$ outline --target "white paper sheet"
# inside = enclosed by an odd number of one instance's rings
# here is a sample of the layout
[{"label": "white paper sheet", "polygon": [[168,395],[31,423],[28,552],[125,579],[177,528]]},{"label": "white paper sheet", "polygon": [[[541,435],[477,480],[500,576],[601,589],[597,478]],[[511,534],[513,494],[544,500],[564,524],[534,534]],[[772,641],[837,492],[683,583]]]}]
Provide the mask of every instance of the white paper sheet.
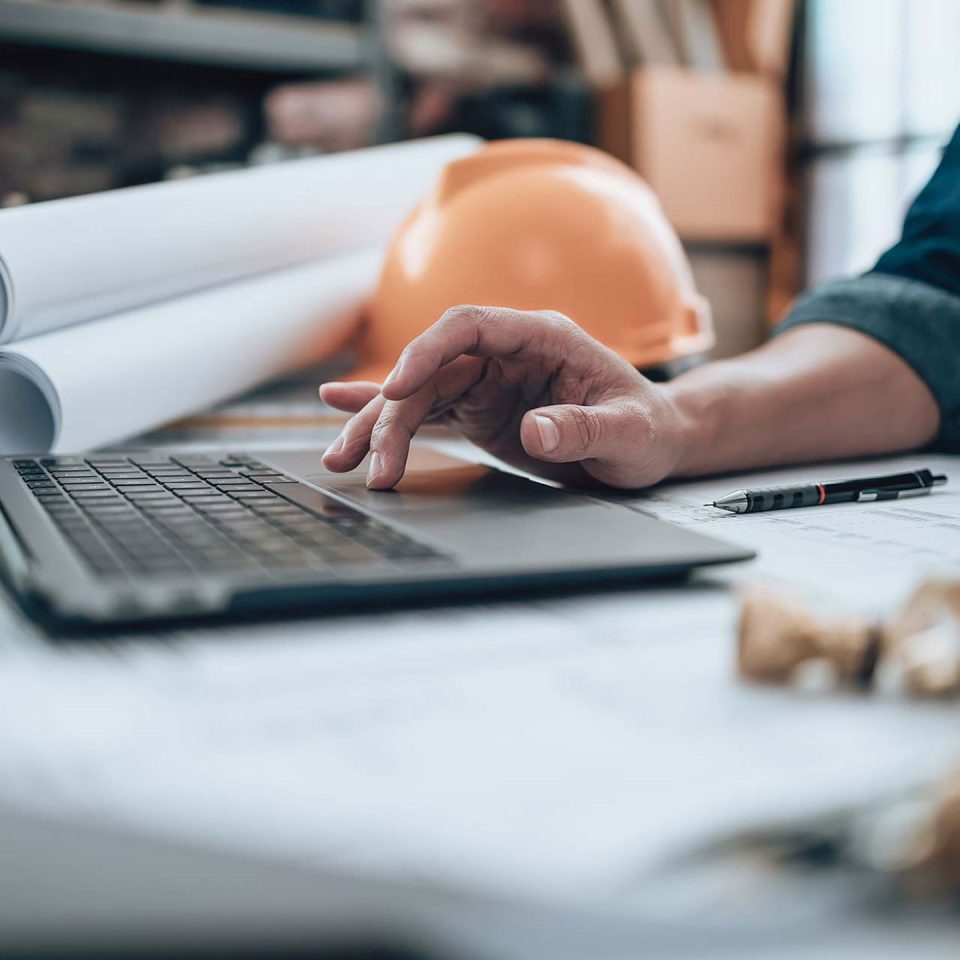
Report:
[{"label": "white paper sheet", "polygon": [[375,285],[382,254],[377,248],[228,284],[0,347],[0,453],[82,451],[135,435],[166,421],[205,408],[271,378],[329,356],[356,330],[364,303]]},{"label": "white paper sheet", "polygon": [[[855,695],[818,696],[741,684],[734,669],[735,602],[725,585],[761,577],[801,578],[807,588],[849,593],[850,603],[881,607],[890,583],[872,583],[866,565],[874,559],[884,578],[894,569],[895,549],[879,543],[889,534],[908,557],[960,525],[960,508],[949,487],[898,520],[873,504],[705,522],[704,498],[745,482],[739,477],[663,490],[644,505],[763,550],[757,563],[713,571],[687,587],[459,608],[199,630],[104,646],[45,650],[0,660],[0,793],[24,805],[71,811],[232,848],[545,900],[612,903],[635,894],[660,863],[713,837],[787,816],[816,815],[937,779],[960,754],[956,707]],[[900,559],[900,586],[905,591],[921,569]],[[838,475],[880,467],[872,464],[833,468]],[[954,473],[959,460],[923,458]],[[826,476],[814,467],[790,475]],[[849,562],[862,569],[842,581]]]},{"label": "white paper sheet", "polygon": [[481,141],[469,135],[452,135],[336,155],[42,203],[0,211],[0,344],[219,283],[384,242],[402,218],[428,190],[448,162],[472,153]]},{"label": "white paper sheet", "polygon": [[[669,485],[631,500],[631,505],[677,524],[693,524],[703,532],[758,551],[757,560],[708,576],[741,582],[745,577],[762,578],[794,589],[798,594],[818,597],[849,610],[881,616],[896,608],[922,577],[938,575],[960,576],[960,457],[919,453],[907,456],[854,463],[817,464]],[[929,496],[869,504],[842,504],[737,516],[703,505],[734,489],[803,481],[819,481],[896,473],[925,467],[948,476],[947,486],[936,488]]]}]

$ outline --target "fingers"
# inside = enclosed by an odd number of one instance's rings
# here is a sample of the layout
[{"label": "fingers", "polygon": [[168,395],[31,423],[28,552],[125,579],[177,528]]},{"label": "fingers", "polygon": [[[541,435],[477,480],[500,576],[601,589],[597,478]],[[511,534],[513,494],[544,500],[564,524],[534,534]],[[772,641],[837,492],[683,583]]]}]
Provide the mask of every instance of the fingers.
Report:
[{"label": "fingers", "polygon": [[332,407],[352,413],[358,412],[380,392],[380,385],[371,381],[357,382],[331,382],[320,385],[319,394],[322,401]]},{"label": "fingers", "polygon": [[347,423],[338,438],[321,459],[324,466],[334,472],[345,472],[356,468],[369,451],[371,455],[366,482],[371,489],[390,489],[403,477],[413,435],[427,417],[437,400],[437,393],[434,384],[429,384],[404,401],[386,401],[379,394]]},{"label": "fingers", "polygon": [[538,408],[527,412],[521,422],[521,442],[526,453],[533,458],[554,463],[578,462],[589,476],[604,483],[621,488],[640,488],[656,483],[669,473],[676,461],[675,443],[670,442],[674,433],[668,408],[657,405],[655,393],[640,401],[620,398],[595,406],[559,405]]},{"label": "fingers", "polygon": [[609,446],[621,446],[626,439],[622,429],[618,429],[618,417],[615,410],[602,406],[591,407],[568,404],[539,408],[526,413],[521,422],[521,443],[529,456],[552,462],[571,462],[598,458],[602,459],[610,453]]},{"label": "fingers", "polygon": [[382,394],[390,400],[398,400],[409,396],[419,389],[442,367],[461,355],[492,357],[515,356],[535,347],[538,355],[543,356],[550,340],[562,340],[561,332],[571,332],[580,330],[571,321],[559,314],[548,312],[527,312],[495,307],[459,306],[449,310],[430,328],[411,342],[403,351],[395,368],[383,383]]},{"label": "fingers", "polygon": [[435,412],[452,403],[473,385],[481,374],[484,362],[464,357],[446,366],[412,395],[401,400],[386,402],[371,432],[370,447],[372,452],[367,484],[371,489],[390,489],[403,477],[412,438],[421,425]]},{"label": "fingers", "polygon": [[386,402],[378,393],[357,413],[347,422],[334,442],[325,452],[322,458],[323,467],[335,472],[344,472],[354,469],[362,460],[369,450],[370,434]]},{"label": "fingers", "polygon": [[371,431],[370,442],[371,457],[366,480],[367,486],[372,489],[391,489],[402,477],[406,466],[411,440],[437,401],[436,386],[431,382],[411,396],[401,401],[386,401]]},{"label": "fingers", "polygon": [[[473,385],[482,372],[483,362],[465,358],[447,366],[411,396],[399,401],[387,401],[378,393],[346,423],[340,435],[323,456],[323,465],[334,472],[345,472],[356,468],[369,450],[371,456],[366,483],[373,489],[389,489],[402,478],[408,457],[411,439],[422,424],[437,410],[441,410]],[[377,385],[365,383],[366,388]]]}]

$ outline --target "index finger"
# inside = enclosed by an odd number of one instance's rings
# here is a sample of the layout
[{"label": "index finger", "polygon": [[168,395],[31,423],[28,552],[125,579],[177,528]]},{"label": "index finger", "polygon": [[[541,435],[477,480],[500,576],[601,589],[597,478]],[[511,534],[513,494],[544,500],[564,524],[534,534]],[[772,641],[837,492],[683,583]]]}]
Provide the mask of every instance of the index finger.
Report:
[{"label": "index finger", "polygon": [[570,320],[551,312],[527,312],[506,308],[462,305],[448,309],[439,320],[404,348],[396,365],[383,384],[381,393],[388,400],[404,399],[417,391],[442,367],[462,355],[492,357],[518,356],[543,336],[545,326],[573,325]]}]

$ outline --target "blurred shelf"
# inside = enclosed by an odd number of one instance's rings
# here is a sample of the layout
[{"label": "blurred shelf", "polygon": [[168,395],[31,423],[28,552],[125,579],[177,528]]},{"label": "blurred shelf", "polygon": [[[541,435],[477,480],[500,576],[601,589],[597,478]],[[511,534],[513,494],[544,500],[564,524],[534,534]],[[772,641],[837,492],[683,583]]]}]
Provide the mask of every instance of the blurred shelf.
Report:
[{"label": "blurred shelf", "polygon": [[186,4],[149,6],[121,3],[83,3],[48,0],[0,0],[0,39],[18,43],[217,66],[284,72],[311,72],[360,68],[367,62],[366,31],[359,25],[282,15],[196,8]]}]

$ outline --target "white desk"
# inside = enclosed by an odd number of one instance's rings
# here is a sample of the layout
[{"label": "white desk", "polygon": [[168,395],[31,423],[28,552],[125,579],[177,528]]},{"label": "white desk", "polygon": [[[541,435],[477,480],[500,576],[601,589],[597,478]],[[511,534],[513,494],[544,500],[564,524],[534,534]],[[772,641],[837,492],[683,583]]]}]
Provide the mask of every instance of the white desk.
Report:
[{"label": "white desk", "polygon": [[[758,561],[700,574],[687,586],[271,624],[217,627],[95,644],[49,645],[8,606],[0,607],[0,799],[255,854],[551,904],[621,906],[640,901],[661,864],[719,834],[764,822],[830,811],[937,779],[960,754],[956,707],[847,695],[820,696],[745,686],[734,677],[733,652],[736,603],[729,586],[759,579],[788,581],[821,601],[879,613],[894,606],[927,570],[942,570],[960,555],[960,459],[924,456],[845,468],[850,473],[874,473],[922,463],[946,471],[953,483],[926,499],[742,517],[721,516],[698,506],[745,481],[729,478],[663,489],[629,504],[759,549]],[[845,471],[837,466],[785,470],[778,476],[829,478]]]}]

